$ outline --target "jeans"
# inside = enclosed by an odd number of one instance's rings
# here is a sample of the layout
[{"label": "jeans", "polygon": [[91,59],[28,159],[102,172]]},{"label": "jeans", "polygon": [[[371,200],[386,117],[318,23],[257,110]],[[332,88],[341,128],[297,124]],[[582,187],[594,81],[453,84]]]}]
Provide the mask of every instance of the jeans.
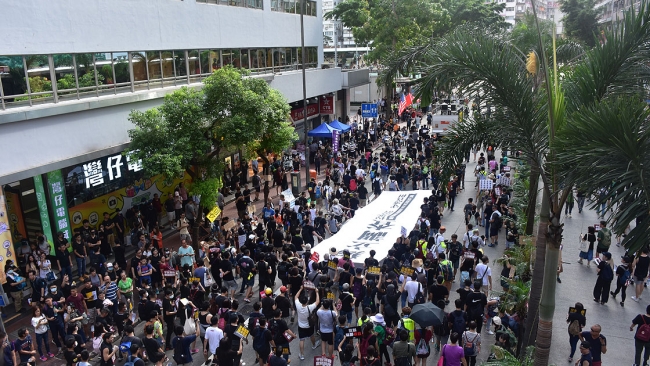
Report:
[{"label": "jeans", "polygon": [[406,302],[408,294],[408,292],[406,291],[404,291],[401,296],[401,306],[402,308],[406,306]]},{"label": "jeans", "polygon": [[604,217],[604,216],[606,212],[606,203],[602,203],[599,208],[598,205],[596,208],[597,212],[600,217]]},{"label": "jeans", "polygon": [[45,333],[41,334],[35,333],[36,337],[37,350],[41,356],[45,356],[45,355],[42,351],[41,345],[41,341],[42,341],[45,347],[46,353],[50,353],[49,339],[48,334],[46,331]]},{"label": "jeans", "polygon": [[67,274],[70,280],[72,277],[72,267],[70,266],[64,266],[66,267],[61,267],[60,274],[61,278],[62,277],[66,274]]},{"label": "jeans", "polygon": [[64,330],[64,324],[61,322],[57,322],[53,323],[49,323],[51,333],[52,333],[54,343],[60,348],[62,347],[62,343],[59,339],[59,335],[61,338],[65,343],[65,340],[66,334]]},{"label": "jeans", "polygon": [[353,312],[351,311],[347,311],[341,310],[339,315],[346,316],[348,325],[349,324],[352,324],[352,316]]},{"label": "jeans", "polygon": [[572,213],[573,205],[574,207],[574,202],[566,202],[565,211],[565,216],[566,214],[570,214]]},{"label": "jeans", "polygon": [[76,257],[78,275],[80,278],[84,274],[86,270],[86,266],[85,257],[84,258]]},{"label": "jeans", "polygon": [[452,210],[453,211],[455,203],[455,200],[456,196],[449,196],[449,206],[450,210]]},{"label": "jeans", "polygon": [[581,213],[582,212],[585,200],[585,197],[577,197],[577,202],[579,213]]},{"label": "jeans", "polygon": [[429,188],[429,179],[428,177],[424,177],[422,181],[423,189],[428,190]]},{"label": "jeans", "polygon": [[490,223],[488,219],[485,219],[485,234],[486,238],[489,238],[490,236],[490,230],[489,232],[490,227]]},{"label": "jeans", "polygon": [[635,365],[641,366],[641,357],[642,351],[644,354],[643,361],[643,365],[647,365],[649,357],[650,357],[650,342],[643,342],[636,339],[635,340]]},{"label": "jeans", "polygon": [[569,334],[569,341],[571,350],[570,357],[573,358],[577,348],[577,344],[579,340],[579,336],[578,335],[572,336],[574,335]]}]

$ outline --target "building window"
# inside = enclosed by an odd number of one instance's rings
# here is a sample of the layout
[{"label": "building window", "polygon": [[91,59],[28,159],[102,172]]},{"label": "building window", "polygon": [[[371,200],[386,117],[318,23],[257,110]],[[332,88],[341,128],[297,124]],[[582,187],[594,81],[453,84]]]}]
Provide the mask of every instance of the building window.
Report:
[{"label": "building window", "polygon": [[[168,87],[200,82],[214,71],[225,65],[241,68],[250,69],[253,74],[269,73],[280,70],[297,70],[301,68],[302,61],[300,48],[290,48],[268,49],[184,50],[118,52],[42,55],[14,56],[0,56],[0,110],[73,100]],[[316,67],[318,63],[318,47],[307,47],[306,68]]]},{"label": "building window", "polygon": [[[294,14],[301,14],[301,6],[303,2],[300,0],[271,0],[271,10],[273,11],[289,13]],[[317,16],[317,2],[313,1],[307,0],[305,8],[305,16]]]},{"label": "building window", "polygon": [[505,10],[507,12],[509,12],[514,11],[514,7],[506,7]]},{"label": "building window", "polygon": [[263,9],[263,0],[196,0],[197,3],[213,4],[242,7],[256,9]]}]

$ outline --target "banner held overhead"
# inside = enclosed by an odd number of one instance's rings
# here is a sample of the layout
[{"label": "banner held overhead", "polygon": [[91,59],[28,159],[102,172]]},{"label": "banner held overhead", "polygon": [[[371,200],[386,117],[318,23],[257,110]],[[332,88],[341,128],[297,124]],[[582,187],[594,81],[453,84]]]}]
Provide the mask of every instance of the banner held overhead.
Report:
[{"label": "banner held overhead", "polygon": [[355,216],[346,223],[336,235],[321,242],[313,248],[312,252],[318,253],[321,259],[333,246],[341,253],[344,248],[350,251],[352,260],[357,263],[370,256],[370,250],[376,250],[375,258],[380,261],[386,257],[398,237],[402,236],[402,226],[410,231],[416,224],[421,212],[420,208],[425,197],[429,197],[430,191],[386,191],[365,207],[356,211]]}]

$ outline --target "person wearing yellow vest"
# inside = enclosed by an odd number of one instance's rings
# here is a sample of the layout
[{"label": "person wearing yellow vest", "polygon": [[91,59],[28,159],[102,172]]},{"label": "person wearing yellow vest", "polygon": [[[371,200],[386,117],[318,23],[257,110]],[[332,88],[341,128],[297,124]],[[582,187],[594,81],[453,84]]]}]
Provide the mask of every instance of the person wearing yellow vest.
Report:
[{"label": "person wearing yellow vest", "polygon": [[448,289],[446,290],[451,291],[451,286],[454,279],[454,270],[453,265],[451,261],[447,259],[445,253],[440,253],[438,257],[439,261],[438,261],[441,274],[444,280],[443,285]]},{"label": "person wearing yellow vest", "polygon": [[407,331],[409,335],[408,341],[413,342],[415,338],[414,332],[415,330],[415,322],[409,318],[411,312],[411,308],[407,306],[402,308],[402,317],[398,323],[397,327],[399,331],[399,329],[403,329]]},{"label": "person wearing yellow vest", "polygon": [[367,307],[363,309],[363,313],[362,317],[359,317],[357,322],[357,326],[362,326],[368,322],[370,321],[371,308]]}]

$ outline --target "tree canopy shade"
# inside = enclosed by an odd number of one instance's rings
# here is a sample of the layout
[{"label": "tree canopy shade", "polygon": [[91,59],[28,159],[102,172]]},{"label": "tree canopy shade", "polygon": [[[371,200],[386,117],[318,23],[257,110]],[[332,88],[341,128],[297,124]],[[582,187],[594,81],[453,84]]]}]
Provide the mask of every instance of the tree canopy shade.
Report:
[{"label": "tree canopy shade", "polygon": [[371,60],[381,60],[391,52],[406,47],[428,44],[431,38],[442,35],[459,25],[471,22],[492,27],[505,28],[509,25],[499,13],[505,8],[505,3],[486,3],[481,0],[462,0],[458,1],[446,0],[344,0],[337,5],[332,12],[325,14],[325,19],[338,19],[347,27],[351,28],[357,45],[368,45],[372,48],[368,55]]},{"label": "tree canopy shade", "polygon": [[216,192],[223,169],[221,154],[244,147],[248,153],[256,152],[265,159],[265,152],[278,152],[289,146],[298,137],[288,121],[289,107],[283,96],[277,91],[269,87],[263,79],[246,77],[247,72],[227,66],[216,71],[206,79],[204,88],[200,91],[185,87],[166,96],[162,106],[145,111],[131,111],[130,120],[137,127],[129,132],[131,139],[130,153],[141,159],[146,173],[151,175],[162,174],[167,177],[177,176],[185,171],[191,176],[194,182],[191,192],[202,195],[202,204],[209,206],[214,205]]},{"label": "tree canopy shade", "polygon": [[562,19],[564,27],[564,32],[567,37],[572,38],[591,47],[595,46],[598,33],[598,16],[603,8],[596,8],[596,0],[564,0],[560,2],[560,9],[565,15]]}]

